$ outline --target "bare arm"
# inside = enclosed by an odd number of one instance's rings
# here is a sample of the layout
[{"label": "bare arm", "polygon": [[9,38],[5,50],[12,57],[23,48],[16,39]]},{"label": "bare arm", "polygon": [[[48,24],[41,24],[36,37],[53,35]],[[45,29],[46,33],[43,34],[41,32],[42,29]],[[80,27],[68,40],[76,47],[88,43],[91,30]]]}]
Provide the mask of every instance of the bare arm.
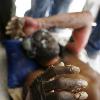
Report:
[{"label": "bare arm", "polygon": [[72,37],[74,41],[75,42],[69,42],[66,47],[68,48],[66,49],[68,49],[75,53],[80,53],[81,52],[83,48],[85,48],[86,45],[88,41],[91,31],[91,27],[82,27],[84,28],[77,29],[73,31]]},{"label": "bare arm", "polygon": [[90,25],[92,21],[92,17],[90,13],[86,11],[87,12],[82,12],[68,13],[60,14],[53,16],[49,16],[49,17],[37,19],[40,26],[40,28],[48,28],[53,27],[68,28],[79,29],[80,28],[90,26]]},{"label": "bare arm", "polygon": [[[22,18],[26,20],[24,20],[25,24],[24,22],[24,27],[23,29],[25,34],[22,36],[27,36],[32,35],[33,32],[41,29],[48,29],[53,27],[64,28],[70,28],[74,29],[73,33],[73,37],[74,41],[73,43],[69,43],[67,46],[70,50],[74,50],[74,52],[78,52],[77,53],[81,51],[85,46],[87,43],[88,39],[90,35],[91,28],[91,24],[93,20],[93,19],[90,13],[86,11],[82,12],[70,13],[59,14],[54,16],[51,16],[43,18],[39,18],[35,19],[30,17],[26,17]],[[13,29],[13,22],[13,21],[17,22],[15,21],[19,18],[16,19],[11,21],[11,23],[8,23],[8,26],[10,25],[11,26],[12,24],[12,27],[9,28],[9,26],[8,28],[8,33],[11,29],[13,34],[14,33],[16,32],[15,31],[13,33],[13,30],[16,30],[16,29]],[[16,33],[18,31],[17,29]]]},{"label": "bare arm", "polygon": [[74,30],[72,36],[74,40],[74,42],[70,43],[68,43],[67,48],[76,53],[79,53],[84,47],[85,49],[85,47],[87,43],[91,32],[91,28],[93,19],[90,13],[88,12],[79,12],[75,13],[61,14],[55,16],[39,19],[38,20],[43,23],[39,25],[42,27],[40,28],[48,28],[53,27],[68,28],[73,28]]},{"label": "bare arm", "polygon": [[75,29],[74,30],[72,36],[72,37],[74,41],[75,42],[71,43],[69,42],[67,46],[67,49],[69,49],[73,52],[76,53],[80,53],[81,52],[83,48],[85,48],[86,45],[90,36],[91,32],[92,25],[93,19],[90,13],[88,13],[86,17],[88,18],[85,18],[84,14],[83,17],[84,19],[83,20],[85,23],[85,25],[79,28]]},{"label": "bare arm", "polygon": [[[63,28],[67,28],[78,29],[84,27],[90,26],[90,25],[92,21],[93,20],[91,15],[88,11],[84,11],[84,12],[67,13],[60,14],[53,16],[51,16],[43,18],[39,18],[35,19],[30,17],[25,17],[25,23],[26,21],[25,26],[25,30],[26,28],[25,32],[28,33],[30,33],[29,29],[30,30],[31,28],[31,34],[33,30],[34,33],[34,30],[44,29],[42,28],[47,29],[53,27]],[[29,31],[26,31],[27,30]]]}]

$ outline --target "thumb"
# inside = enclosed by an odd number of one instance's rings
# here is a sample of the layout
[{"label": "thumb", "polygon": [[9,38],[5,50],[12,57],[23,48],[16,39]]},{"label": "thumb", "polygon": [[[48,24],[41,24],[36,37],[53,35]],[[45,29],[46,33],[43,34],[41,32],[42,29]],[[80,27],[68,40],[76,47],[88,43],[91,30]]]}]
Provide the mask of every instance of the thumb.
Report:
[{"label": "thumb", "polygon": [[25,17],[25,22],[24,26],[25,28],[30,27],[32,27],[34,29],[38,29],[39,25],[38,21],[36,21],[38,20],[30,17]]}]

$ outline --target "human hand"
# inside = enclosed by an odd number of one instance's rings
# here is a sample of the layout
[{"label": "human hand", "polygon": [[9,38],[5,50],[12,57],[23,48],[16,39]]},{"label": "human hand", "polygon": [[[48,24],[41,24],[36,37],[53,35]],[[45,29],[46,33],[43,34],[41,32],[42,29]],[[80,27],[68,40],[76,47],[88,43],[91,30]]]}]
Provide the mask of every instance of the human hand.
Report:
[{"label": "human hand", "polygon": [[6,34],[11,36],[11,38],[18,38],[26,36],[25,35],[25,33],[23,31],[23,27],[25,22],[24,18],[14,17],[8,22],[8,23],[6,27]]},{"label": "human hand", "polygon": [[24,27],[23,29],[25,33],[29,36],[33,34],[31,33],[33,33],[39,30],[40,28],[40,26],[38,20],[31,17],[24,17],[25,22]]},{"label": "human hand", "polygon": [[37,20],[34,19],[30,17],[23,17],[25,18],[17,17],[13,17],[8,23],[6,27],[6,34],[12,36],[10,37],[15,38],[26,37],[32,35],[33,32],[37,31],[39,27],[38,24]]},{"label": "human hand", "polygon": [[88,96],[86,92],[82,91],[82,89],[86,88],[88,84],[87,81],[81,79],[77,79],[69,77],[69,78],[64,77],[65,74],[77,74],[81,71],[80,70],[78,67],[71,65],[67,65],[65,66],[57,66],[48,68],[44,73],[32,81],[32,83],[29,89],[31,90],[29,90],[30,92],[30,96],[28,96],[32,99],[27,98],[29,99],[27,100],[33,100],[31,99],[37,100],[83,100],[87,99]]}]

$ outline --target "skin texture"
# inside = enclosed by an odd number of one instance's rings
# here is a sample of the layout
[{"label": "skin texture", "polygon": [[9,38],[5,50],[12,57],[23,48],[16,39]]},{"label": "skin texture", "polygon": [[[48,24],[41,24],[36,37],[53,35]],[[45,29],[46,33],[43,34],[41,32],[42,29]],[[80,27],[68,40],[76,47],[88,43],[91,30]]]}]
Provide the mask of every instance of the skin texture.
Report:
[{"label": "skin texture", "polygon": [[[69,53],[64,53],[64,57],[63,55],[62,59],[65,63],[65,65],[67,65],[71,64],[79,67],[80,69],[80,74],[73,75],[69,74],[65,75],[66,78],[71,77],[69,78],[76,79],[74,78],[86,80],[87,81],[89,85],[88,86],[84,91],[86,91],[88,95],[88,98],[85,100],[99,100],[100,98],[100,94],[99,96],[100,90],[100,82],[99,77],[100,79],[100,74],[99,74],[92,69],[91,68],[88,64],[83,62],[78,59],[77,55],[76,55],[72,53],[68,52]],[[39,70],[38,73],[38,75],[36,73],[35,71],[35,73],[31,73],[28,77],[27,84],[28,86],[31,85],[32,79],[33,81],[36,77],[36,76],[41,75],[40,74],[44,72],[41,70]]]},{"label": "skin texture", "polygon": [[[58,57],[60,52],[60,48],[58,42],[56,42],[56,40],[51,36],[50,32],[46,31],[41,30],[43,31],[38,31],[33,34],[31,38],[25,38],[23,41],[23,50],[24,48],[26,52],[29,57],[34,58],[38,61],[38,63],[42,64],[43,65],[47,65],[48,61],[50,63],[55,63],[56,59],[60,59]],[[53,59],[53,62],[50,60]],[[29,47],[28,45],[29,43]]]},{"label": "skin texture", "polygon": [[[87,92],[89,97],[87,97],[89,98],[85,100],[99,100],[100,98],[100,94],[99,96],[100,90],[100,82],[99,77],[100,79],[100,74],[99,74],[92,69],[88,64],[84,63],[78,59],[77,55],[75,55],[71,53],[67,54],[65,54],[63,58],[64,62],[67,64],[72,64],[79,67],[81,71],[80,74],[82,76],[81,79],[83,79],[87,80],[88,84],[89,84],[87,88],[86,89]],[[79,78],[79,75],[78,76]]]},{"label": "skin texture", "polygon": [[[64,57],[62,57],[64,62],[66,63],[64,64],[72,64],[76,66],[80,67],[81,71],[81,75],[75,76],[73,76],[73,78],[76,77],[80,77],[88,81],[89,85],[87,89],[88,90],[86,90],[89,95],[89,98],[86,100],[98,100],[100,99],[99,95],[100,91],[100,85],[99,85],[100,83],[98,79],[99,79],[99,75],[89,67],[89,65],[82,62],[81,62],[75,54],[76,53],[79,53],[85,46],[88,40],[91,30],[91,24],[93,20],[91,14],[88,12],[81,12],[83,13],[79,13],[75,14],[77,13],[64,14],[50,17],[37,19],[33,19],[29,17],[25,17],[24,20],[25,18],[24,31],[26,36],[32,35],[33,32],[40,29],[47,28],[47,29],[53,27],[68,28],[72,28],[74,29],[73,34],[74,43],[70,43],[67,45],[67,49],[68,49],[73,52],[74,52],[74,53],[64,54]],[[13,28],[9,29],[12,30],[12,29]]]},{"label": "skin texture", "polygon": [[[82,13],[78,12],[80,13],[76,12],[78,13],[72,13],[64,14],[60,15],[59,13],[59,15],[46,18],[42,19],[39,19],[41,23],[41,20],[43,20],[43,24],[45,26],[43,26],[44,28],[55,27],[66,28],[70,28],[74,29],[73,32],[72,37],[74,41],[75,42],[69,43],[67,45],[67,49],[68,49],[76,53],[78,53],[84,48],[87,43],[88,39],[90,35],[91,29],[91,24],[93,20],[91,14],[88,12],[80,12]],[[41,26],[42,28],[42,25]]]},{"label": "skin texture", "polygon": [[[53,16],[42,18],[40,18],[34,19],[30,17],[26,17],[22,18],[23,22],[23,28],[24,34],[19,35],[25,37],[30,36],[36,31],[42,29],[47,29],[55,27],[62,28],[69,28],[73,29],[73,33],[72,37],[74,41],[75,42],[70,43],[69,42],[67,46],[66,47],[66,48],[75,53],[79,53],[86,45],[91,32],[91,28],[93,20],[92,16],[91,16],[90,12],[85,12],[84,10],[84,12],[68,13],[60,14]],[[17,32],[16,33],[15,35],[16,35],[18,31],[15,31],[14,25],[15,27],[16,25],[17,24],[13,24],[15,20],[15,23],[18,18],[13,18],[8,24],[7,28],[6,26],[7,32],[9,34]],[[66,34],[67,36],[67,33]]]},{"label": "skin texture", "polygon": [[[34,100],[36,100],[40,99],[40,95],[39,95],[40,92],[41,94],[41,96],[44,95],[46,96],[46,99],[45,100],[52,100],[50,99],[55,100],[76,100],[75,98],[79,99],[77,100],[82,100],[80,99],[82,97],[87,98],[87,96],[86,92],[83,92],[84,88],[86,88],[88,84],[85,80],[81,80],[81,78],[70,77],[70,75],[73,76],[79,74],[80,70],[78,67],[72,65],[60,66],[61,64],[59,66],[57,65],[49,67],[48,69],[44,71],[42,70],[38,70],[34,72],[29,75],[25,85],[26,87],[24,89],[24,96],[23,100],[30,100],[29,98],[34,98]],[[42,83],[42,90],[41,88],[41,81]],[[54,92],[49,92],[52,90],[54,90]],[[30,93],[30,96],[28,97],[28,93]],[[40,90],[39,94],[38,92],[40,88]],[[38,94],[38,96],[37,98],[37,95],[35,94]],[[27,97],[28,99],[24,99]],[[51,81],[48,80],[52,79],[51,80]],[[43,99],[44,100],[44,98],[42,96]],[[81,97],[80,96],[81,93]],[[42,94],[41,92],[42,91]]]}]

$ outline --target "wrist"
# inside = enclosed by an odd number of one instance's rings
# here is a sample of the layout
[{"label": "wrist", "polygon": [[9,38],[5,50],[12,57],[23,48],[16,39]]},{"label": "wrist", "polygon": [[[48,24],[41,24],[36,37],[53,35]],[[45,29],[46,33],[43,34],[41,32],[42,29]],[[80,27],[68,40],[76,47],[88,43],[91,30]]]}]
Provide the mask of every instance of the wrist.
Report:
[{"label": "wrist", "polygon": [[48,29],[53,27],[54,26],[52,21],[46,17],[47,18],[38,18],[37,21],[39,26],[39,30],[42,29]]},{"label": "wrist", "polygon": [[38,18],[37,20],[38,26],[39,31],[40,30],[45,28],[46,24],[45,26],[45,22],[42,18]]}]

